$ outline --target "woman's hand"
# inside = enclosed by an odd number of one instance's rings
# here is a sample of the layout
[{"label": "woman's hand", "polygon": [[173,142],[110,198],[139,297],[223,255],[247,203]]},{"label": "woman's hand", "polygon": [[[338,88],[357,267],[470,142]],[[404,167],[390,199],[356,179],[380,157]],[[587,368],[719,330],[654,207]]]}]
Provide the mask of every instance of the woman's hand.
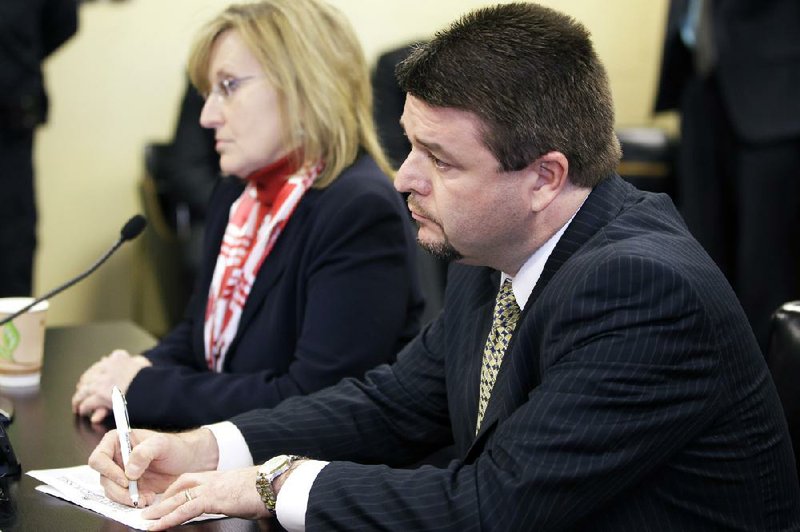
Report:
[{"label": "woman's hand", "polygon": [[123,350],[115,350],[109,355],[103,358],[88,368],[80,378],[76,386],[76,390],[72,398],[72,411],[83,416],[90,416],[91,422],[96,423],[102,422],[111,410],[111,391],[115,385],[125,394],[131,382],[141,369],[152,365],[148,359],[140,355],[134,356]]}]

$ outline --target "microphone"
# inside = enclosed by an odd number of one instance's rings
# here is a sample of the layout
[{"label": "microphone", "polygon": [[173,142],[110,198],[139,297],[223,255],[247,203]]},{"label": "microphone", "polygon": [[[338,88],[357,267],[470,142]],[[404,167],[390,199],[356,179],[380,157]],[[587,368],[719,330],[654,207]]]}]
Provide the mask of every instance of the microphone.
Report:
[{"label": "microphone", "polygon": [[64,284],[35,299],[28,305],[7,317],[0,320],[0,327],[20,316],[39,303],[52,297],[58,294],[82,280],[91,274],[103,264],[123,243],[134,239],[139,236],[144,229],[147,223],[146,218],[139,213],[129,219],[121,229],[119,238],[113,246],[109,249],[87,270],[71,280]]}]

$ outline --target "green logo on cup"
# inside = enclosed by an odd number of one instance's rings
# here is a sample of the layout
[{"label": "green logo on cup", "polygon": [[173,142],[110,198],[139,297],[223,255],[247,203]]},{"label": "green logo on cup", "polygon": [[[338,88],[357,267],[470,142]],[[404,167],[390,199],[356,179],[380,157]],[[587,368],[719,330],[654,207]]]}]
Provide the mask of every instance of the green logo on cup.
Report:
[{"label": "green logo on cup", "polygon": [[4,326],[0,335],[0,359],[11,361],[14,362],[13,354],[20,342],[20,335],[18,329],[14,326],[13,322],[9,322]]}]

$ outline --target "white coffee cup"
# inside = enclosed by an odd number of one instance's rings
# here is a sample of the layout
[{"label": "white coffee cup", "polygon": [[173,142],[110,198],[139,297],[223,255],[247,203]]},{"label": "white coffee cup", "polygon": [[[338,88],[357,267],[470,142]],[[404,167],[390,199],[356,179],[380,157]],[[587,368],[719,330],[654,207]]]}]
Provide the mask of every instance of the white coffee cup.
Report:
[{"label": "white coffee cup", "polygon": [[[13,388],[39,386],[44,349],[44,337],[46,322],[46,313],[50,303],[44,300],[10,322],[0,327],[0,387]],[[0,298],[0,320],[16,312],[33,302],[33,298],[17,297]]]}]

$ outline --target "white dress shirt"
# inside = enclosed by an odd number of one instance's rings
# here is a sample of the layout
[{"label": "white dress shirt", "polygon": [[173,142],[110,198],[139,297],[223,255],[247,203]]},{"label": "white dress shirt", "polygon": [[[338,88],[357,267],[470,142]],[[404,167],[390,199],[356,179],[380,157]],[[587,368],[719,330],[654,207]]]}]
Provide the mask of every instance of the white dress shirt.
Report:
[{"label": "white dress shirt", "polygon": [[[305,532],[305,517],[310,490],[318,474],[330,462],[314,460],[307,460],[297,466],[287,478],[279,491],[276,502],[276,515],[281,525],[290,532]],[[500,282],[500,286],[509,277],[512,281],[512,289],[520,310],[524,309],[529,297],[540,277],[547,260],[575,214],[546,242],[529,257],[514,277],[503,273]],[[253,459],[243,437],[235,425],[230,422],[223,422],[205,427],[211,430],[217,440],[219,451],[218,471],[253,465]]]}]

